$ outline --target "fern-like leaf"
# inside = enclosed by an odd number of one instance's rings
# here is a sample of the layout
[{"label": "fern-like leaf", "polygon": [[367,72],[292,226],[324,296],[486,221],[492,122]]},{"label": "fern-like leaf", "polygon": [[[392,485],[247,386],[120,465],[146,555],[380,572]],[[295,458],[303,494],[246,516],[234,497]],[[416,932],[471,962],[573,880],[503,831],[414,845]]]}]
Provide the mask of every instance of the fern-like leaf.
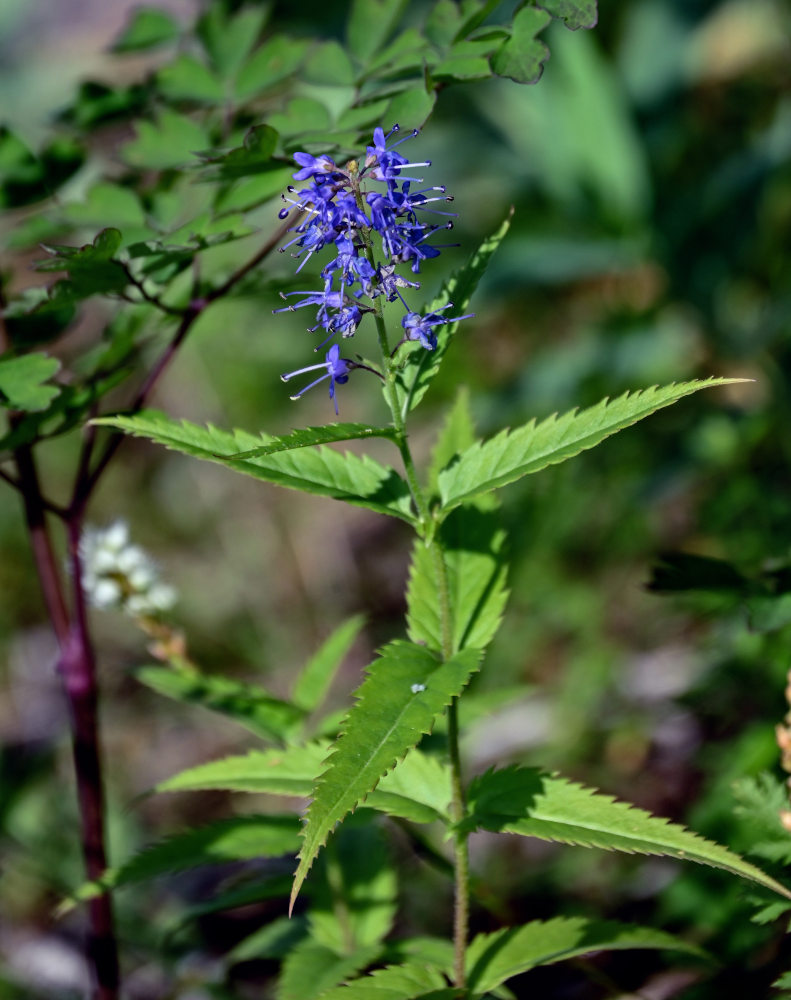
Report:
[{"label": "fern-like leaf", "polygon": [[590,920],[580,917],[561,917],[547,921],[534,921],[520,927],[507,928],[488,934],[478,935],[469,945],[466,957],[468,988],[471,996],[477,997],[495,989],[508,979],[534,968],[601,950],[650,949],[667,949],[687,952],[698,957],[708,957],[701,949],[663,931],[609,921]]},{"label": "fern-like leaf", "polygon": [[269,438],[267,443],[251,450],[233,455],[226,455],[225,458],[244,459],[264,457],[286,451],[312,446],[358,439],[369,439],[375,437],[395,440],[396,434],[394,427],[376,427],[359,423],[332,423],[324,426],[298,429],[287,435]]},{"label": "fern-like leaf", "polygon": [[441,662],[426,648],[398,640],[384,648],[358,691],[358,700],[351,710],[314,791],[314,798],[307,812],[303,843],[291,898],[292,905],[314,860],[336,823],[365,799],[386,772],[430,731],[436,718],[462,690],[479,664],[480,650],[465,650],[446,662]]},{"label": "fern-like leaf", "polygon": [[652,855],[662,855],[712,866],[760,884],[787,898],[791,898],[791,891],[727,848],[705,839],[682,826],[652,815],[638,808],[586,787],[536,769],[515,766],[496,771],[490,770],[472,781],[469,792],[469,815],[463,824],[466,829],[480,828],[524,835],[576,845]]},{"label": "fern-like leaf", "polygon": [[564,461],[598,444],[606,438],[686,396],[704,388],[744,381],[740,379],[710,378],[627,393],[613,400],[606,399],[592,407],[581,411],[573,410],[561,416],[556,415],[538,423],[534,420],[515,430],[505,430],[486,442],[478,442],[461,454],[458,461],[439,474],[439,486],[442,503],[447,511],[463,502],[515,481],[525,475]]},{"label": "fern-like leaf", "polygon": [[131,417],[118,416],[98,419],[94,423],[113,427],[138,437],[143,437],[176,451],[226,466],[234,470],[277,485],[337,499],[412,522],[411,499],[407,483],[391,468],[386,468],[367,456],[361,458],[349,453],[342,454],[327,447],[304,447],[242,460],[236,456],[269,446],[275,439],[263,435],[257,436],[243,431],[225,432],[211,426],[200,427],[187,421],[177,421],[158,411],[148,410]]},{"label": "fern-like leaf", "polygon": [[346,955],[340,955],[328,947],[308,938],[296,946],[285,959],[275,995],[277,1000],[313,1000],[346,979],[355,975],[375,961],[380,951],[378,947],[363,948]]}]

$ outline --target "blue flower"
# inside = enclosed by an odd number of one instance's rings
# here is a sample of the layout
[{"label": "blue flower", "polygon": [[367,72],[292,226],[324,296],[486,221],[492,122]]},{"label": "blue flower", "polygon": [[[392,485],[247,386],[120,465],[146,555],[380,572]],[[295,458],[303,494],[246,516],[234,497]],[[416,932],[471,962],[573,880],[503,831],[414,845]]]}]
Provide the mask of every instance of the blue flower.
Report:
[{"label": "blue flower", "polygon": [[413,312],[408,312],[402,319],[402,325],[405,331],[405,340],[418,341],[428,350],[434,350],[437,345],[437,339],[433,327],[470,318],[474,314],[467,314],[457,317],[443,317],[438,314],[444,310],[453,307],[451,302],[436,311],[430,312],[424,316]]},{"label": "blue flower", "polygon": [[333,401],[336,415],[338,415],[338,406],[335,391],[336,384],[345,384],[348,380],[348,373],[355,365],[339,356],[340,348],[334,344],[327,353],[325,362],[300,369],[282,375],[281,379],[285,382],[296,376],[312,371],[326,369],[325,373],[289,398],[296,401],[307,391],[326,379],[330,380],[329,396]]}]

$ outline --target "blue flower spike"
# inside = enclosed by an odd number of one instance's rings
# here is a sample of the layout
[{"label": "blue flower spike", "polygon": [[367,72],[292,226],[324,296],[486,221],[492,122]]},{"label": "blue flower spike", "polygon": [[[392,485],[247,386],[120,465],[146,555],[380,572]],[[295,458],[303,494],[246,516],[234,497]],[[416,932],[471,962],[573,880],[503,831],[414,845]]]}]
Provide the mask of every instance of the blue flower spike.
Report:
[{"label": "blue flower spike", "polygon": [[325,380],[330,378],[329,396],[334,404],[336,415],[339,413],[335,390],[336,384],[345,384],[348,380],[348,372],[357,365],[340,357],[340,347],[336,344],[331,347],[326,355],[325,362],[305,367],[282,375],[281,380],[286,382],[295,377],[316,370],[325,369],[325,373],[291,396],[291,400],[297,400],[307,391]]},{"label": "blue flower spike", "polygon": [[[336,254],[322,269],[323,290],[286,292],[284,299],[297,295],[298,300],[272,312],[280,313],[308,306],[317,307],[316,320],[309,333],[322,329],[327,335],[316,351],[337,335],[345,339],[355,335],[366,313],[375,311],[374,300],[382,295],[387,301],[401,300],[406,312],[401,323],[405,333],[392,355],[406,342],[417,342],[430,351],[437,347],[436,327],[469,318],[471,314],[450,318],[441,315],[451,304],[424,315],[411,310],[400,290],[420,288],[420,282],[398,273],[404,266],[416,276],[424,262],[436,258],[445,247],[458,245],[432,242],[436,232],[453,227],[453,222],[423,222],[423,214],[448,217],[456,214],[435,208],[436,203],[453,201],[442,184],[413,190],[411,185],[423,179],[403,175],[406,169],[431,166],[430,161],[410,161],[396,148],[419,134],[417,129],[402,135],[397,124],[386,133],[381,126],[373,130],[373,144],[367,146],[364,158],[340,168],[329,156],[298,152],[293,155],[299,169],[292,175],[300,187],[289,186],[279,217],[286,220],[293,212],[292,238],[279,249],[282,253],[293,247],[292,256],[299,259],[298,274],[313,255],[332,245]],[[341,358],[337,344],[329,349],[325,362],[283,375],[285,381],[309,371],[327,370],[292,398],[297,398],[319,382],[330,379],[330,396],[338,414],[335,386],[347,382],[349,368],[368,368]],[[381,241],[381,259],[374,257],[373,246]]]}]

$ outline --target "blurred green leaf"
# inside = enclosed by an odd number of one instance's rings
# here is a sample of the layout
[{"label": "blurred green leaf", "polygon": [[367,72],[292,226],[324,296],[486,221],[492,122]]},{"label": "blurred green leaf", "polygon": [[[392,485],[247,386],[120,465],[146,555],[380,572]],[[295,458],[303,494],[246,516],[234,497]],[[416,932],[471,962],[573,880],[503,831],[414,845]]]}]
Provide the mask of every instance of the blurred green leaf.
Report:
[{"label": "blurred green leaf", "polygon": [[549,14],[543,10],[533,7],[522,7],[514,17],[511,36],[492,57],[491,64],[493,70],[497,75],[506,77],[518,83],[529,84],[537,82],[542,74],[544,64],[549,56],[549,51],[544,43],[538,40],[536,36],[545,28],[551,19]]},{"label": "blurred green leaf", "polygon": [[153,7],[139,7],[131,12],[129,22],[111,47],[113,52],[120,53],[147,50],[178,39],[180,32],[180,26],[166,11]]},{"label": "blurred green leaf", "polygon": [[338,86],[345,86],[353,84],[355,79],[355,71],[350,59],[341,45],[335,41],[329,41],[318,44],[310,52],[303,70],[304,78],[310,83]]},{"label": "blurred green leaf", "polygon": [[274,36],[255,50],[239,72],[236,80],[235,91],[237,98],[244,100],[257,95],[295,72],[301,65],[310,44],[305,40],[288,38],[283,36]]},{"label": "blurred green leaf", "polygon": [[186,100],[198,102],[215,103],[223,101],[225,97],[225,90],[221,81],[205,64],[189,54],[181,54],[176,59],[159,70],[156,78],[158,88],[164,97],[174,100]]},{"label": "blurred green leaf", "polygon": [[387,122],[398,123],[402,129],[407,130],[417,128],[421,128],[432,113],[436,99],[435,91],[427,92],[424,85],[404,91],[391,100],[383,119]]},{"label": "blurred green leaf", "polygon": [[210,165],[203,175],[205,179],[235,179],[274,169],[280,169],[278,165],[272,165],[272,157],[278,141],[278,133],[269,123],[250,128],[245,135],[243,145],[226,151],[207,153],[202,156],[205,162]]},{"label": "blurred green leaf", "polygon": [[479,997],[494,990],[508,979],[534,968],[580,956],[593,951],[607,951],[629,949],[665,949],[685,952],[700,958],[708,958],[707,954],[697,946],[661,930],[602,920],[591,920],[580,917],[561,917],[546,921],[534,921],[519,927],[506,928],[489,934],[479,934],[470,942],[466,957],[468,987],[473,997]]},{"label": "blurred green leaf", "polygon": [[170,109],[162,109],[153,122],[139,120],[135,122],[137,137],[123,146],[121,154],[124,161],[134,167],[153,169],[175,168],[195,161],[196,155],[210,145],[207,134],[203,127],[193,120]]},{"label": "blurred green leaf", "polygon": [[394,29],[407,5],[407,0],[353,0],[350,7],[346,29],[346,35],[350,54],[364,65],[376,51],[380,49]]},{"label": "blurred green leaf", "polygon": [[0,208],[10,208],[26,205],[49,197],[83,165],[84,153],[80,145],[73,139],[57,136],[35,156],[17,135],[4,126],[0,126]]},{"label": "blurred green leaf", "polygon": [[43,411],[60,392],[60,386],[44,385],[60,368],[60,361],[40,353],[33,353],[14,357],[0,357],[0,405],[23,411]]},{"label": "blurred green leaf", "polygon": [[379,953],[379,947],[373,946],[339,955],[333,950],[308,938],[296,946],[284,961],[274,1000],[313,1000],[359,972],[375,961]]},{"label": "blurred green leaf", "polygon": [[269,123],[284,136],[295,136],[302,133],[325,130],[331,128],[331,118],[329,112],[324,104],[314,98],[302,97],[296,97],[288,102],[284,111],[271,114],[268,119]]},{"label": "blurred green leaf", "polygon": [[365,624],[365,618],[361,615],[355,615],[344,622],[335,629],[297,675],[293,686],[292,699],[295,705],[306,712],[313,712],[323,703],[333,679],[349,650]]},{"label": "blurred green leaf", "polygon": [[81,901],[90,899],[109,889],[146,881],[169,874],[204,865],[214,865],[262,857],[274,857],[295,851],[298,843],[299,822],[296,816],[258,815],[247,815],[219,821],[174,835],[152,844],[118,868],[109,868],[99,880],[85,884],[74,893],[74,900]]},{"label": "blurred green leaf", "polygon": [[550,13],[553,17],[562,19],[568,28],[574,30],[581,28],[589,29],[596,26],[598,17],[597,6],[597,0],[540,0],[539,6]]},{"label": "blurred green leaf", "polygon": [[213,3],[198,21],[197,34],[218,73],[223,77],[230,78],[239,70],[253,48],[260,34],[269,13],[269,3],[259,3],[254,6],[246,6],[233,15],[228,14],[223,4]]},{"label": "blurred green leaf", "polygon": [[161,694],[178,701],[197,705],[228,717],[264,739],[283,742],[292,729],[302,721],[303,713],[299,708],[270,694],[259,686],[218,675],[210,675],[185,667],[167,667],[147,666],[137,670],[134,675],[142,683]]},{"label": "blurred green leaf", "polygon": [[62,208],[62,215],[71,222],[80,225],[95,227],[104,225],[118,228],[125,231],[127,227],[133,229],[141,229],[146,227],[145,212],[138,196],[131,188],[109,182],[99,182],[89,189],[84,201],[66,203]]},{"label": "blurred green leaf", "polygon": [[458,995],[458,989],[447,987],[447,982],[440,972],[430,965],[415,961],[378,969],[362,978],[347,980],[344,985],[328,990],[322,994],[322,1000],[421,1000],[454,1000]]}]

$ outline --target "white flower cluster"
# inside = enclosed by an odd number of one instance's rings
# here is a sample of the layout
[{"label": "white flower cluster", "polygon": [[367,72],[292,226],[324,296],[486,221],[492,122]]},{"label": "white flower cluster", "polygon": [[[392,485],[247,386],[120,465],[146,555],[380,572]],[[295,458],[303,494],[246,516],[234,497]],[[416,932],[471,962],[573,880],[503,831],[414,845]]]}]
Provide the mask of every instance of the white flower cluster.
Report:
[{"label": "white flower cluster", "polygon": [[80,544],[80,554],[83,567],[83,585],[89,601],[97,608],[121,610],[134,618],[168,610],[175,603],[177,596],[175,589],[159,580],[157,567],[145,551],[130,543],[128,525],[122,521],[117,521],[106,528],[89,527],[84,530]]}]

